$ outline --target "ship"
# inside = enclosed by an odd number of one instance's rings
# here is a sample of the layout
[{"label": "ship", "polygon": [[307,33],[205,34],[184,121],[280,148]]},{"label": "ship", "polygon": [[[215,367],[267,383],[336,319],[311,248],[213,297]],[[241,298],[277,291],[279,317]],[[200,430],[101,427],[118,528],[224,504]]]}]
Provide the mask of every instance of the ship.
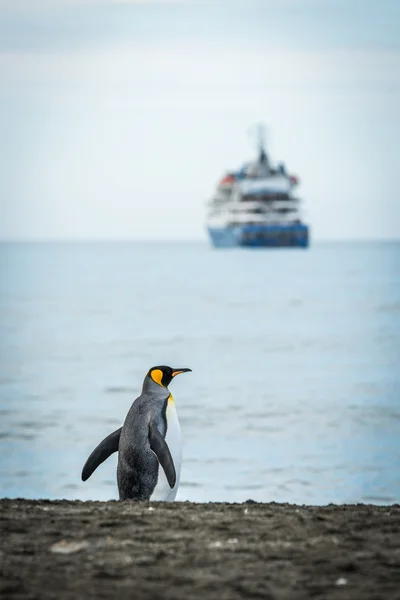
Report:
[{"label": "ship", "polygon": [[258,126],[258,155],[256,160],[245,164],[237,170],[225,173],[219,182],[211,199],[208,203],[206,225],[211,242],[215,248],[240,247],[252,247],[275,248],[280,247],[309,248],[309,227],[302,218],[302,202],[296,194],[296,190],[300,182],[299,177],[288,172],[284,163],[273,166],[266,151],[264,126]]}]

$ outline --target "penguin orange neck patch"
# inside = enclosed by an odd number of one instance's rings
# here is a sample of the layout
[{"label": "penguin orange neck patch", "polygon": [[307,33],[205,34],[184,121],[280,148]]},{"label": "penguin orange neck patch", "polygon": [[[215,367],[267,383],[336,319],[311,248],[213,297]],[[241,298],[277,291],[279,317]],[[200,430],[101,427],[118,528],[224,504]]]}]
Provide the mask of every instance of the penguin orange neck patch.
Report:
[{"label": "penguin orange neck patch", "polygon": [[162,383],[163,374],[161,370],[159,369],[155,369],[150,372],[150,375],[153,380],[154,381],[161,386],[164,387]]}]

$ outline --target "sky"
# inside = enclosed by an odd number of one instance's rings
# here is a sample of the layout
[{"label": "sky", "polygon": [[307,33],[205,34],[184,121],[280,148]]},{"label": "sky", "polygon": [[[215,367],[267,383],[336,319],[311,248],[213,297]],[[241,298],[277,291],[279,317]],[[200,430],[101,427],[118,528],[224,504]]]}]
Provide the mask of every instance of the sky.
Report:
[{"label": "sky", "polygon": [[284,161],[289,171],[302,179],[299,194],[304,201],[304,216],[315,239],[400,239],[399,145],[400,133],[400,2],[393,0],[255,0],[208,2],[134,1],[126,0],[90,1],[0,0],[0,240],[160,239],[205,239],[205,206],[222,174],[255,157],[256,145],[250,128],[261,121],[267,127],[267,148],[273,162]]}]

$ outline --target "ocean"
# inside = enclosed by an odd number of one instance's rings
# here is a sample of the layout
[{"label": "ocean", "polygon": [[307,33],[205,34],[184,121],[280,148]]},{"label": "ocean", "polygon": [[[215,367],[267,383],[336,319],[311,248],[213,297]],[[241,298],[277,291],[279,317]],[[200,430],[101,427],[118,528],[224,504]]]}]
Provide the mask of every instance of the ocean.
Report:
[{"label": "ocean", "polygon": [[144,375],[151,366],[160,364],[191,368],[193,372],[178,377],[170,386],[179,413],[184,443],[182,478],[177,500],[241,502],[247,500],[316,504],[361,502],[379,504],[400,502],[400,243],[319,243],[306,250],[214,250],[205,242],[1,243],[0,248],[0,497],[116,500],[116,454],[100,467],[85,484],[80,479],[81,469],[89,453],[105,436],[121,425],[132,402],[139,395]]}]

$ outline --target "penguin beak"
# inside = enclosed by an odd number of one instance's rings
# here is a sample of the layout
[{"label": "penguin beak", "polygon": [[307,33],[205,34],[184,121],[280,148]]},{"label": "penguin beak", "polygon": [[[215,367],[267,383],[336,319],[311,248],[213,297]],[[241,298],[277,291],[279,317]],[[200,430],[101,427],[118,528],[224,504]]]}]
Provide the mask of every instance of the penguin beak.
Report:
[{"label": "penguin beak", "polygon": [[191,369],[189,368],[184,368],[180,369],[173,369],[172,372],[172,377],[174,377],[179,374],[187,372],[191,372]]}]

